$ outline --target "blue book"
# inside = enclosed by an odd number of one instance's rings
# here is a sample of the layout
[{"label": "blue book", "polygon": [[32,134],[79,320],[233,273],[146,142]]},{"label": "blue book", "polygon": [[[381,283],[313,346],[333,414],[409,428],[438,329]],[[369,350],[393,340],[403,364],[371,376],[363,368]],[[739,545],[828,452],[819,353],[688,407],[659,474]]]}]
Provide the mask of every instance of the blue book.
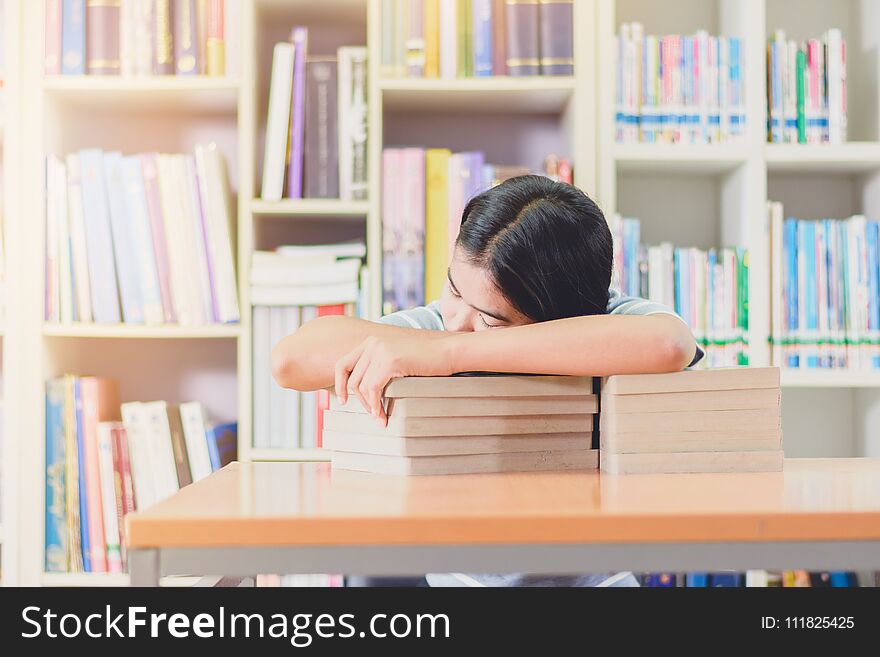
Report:
[{"label": "blue book", "polygon": [[98,148],[80,151],[83,202],[90,286],[94,321],[98,323],[119,323],[120,319],[110,215],[104,177],[103,154]]},{"label": "blue book", "polygon": [[812,221],[801,221],[799,233],[800,242],[799,247],[803,250],[805,267],[805,315],[806,327],[805,336],[807,359],[806,367],[811,368],[819,368],[819,362],[817,345],[818,329],[818,293],[816,270],[817,266],[816,245],[816,223]]},{"label": "blue book", "polygon": [[682,249],[681,272],[681,281],[682,317],[687,325],[692,325],[690,320],[692,308],[691,305],[692,273],[691,268],[691,254],[689,249]]},{"label": "blue book", "polygon": [[212,471],[216,471],[235,460],[237,456],[237,423],[228,423],[214,426],[207,429],[206,434],[209,455]]},{"label": "blue book", "polygon": [[66,525],[65,460],[65,441],[63,415],[64,407],[64,382],[60,379],[48,381],[46,392],[46,455],[45,550],[45,572],[67,572],[69,568],[67,556],[68,550],[68,541]]},{"label": "blue book", "polygon": [[[836,221],[835,225],[838,235],[839,259],[841,298],[839,311],[840,315],[839,324],[842,330],[843,336],[843,342],[844,358],[848,358],[849,345],[851,344],[851,340],[849,330],[847,330],[846,318],[848,299],[848,292],[850,284],[848,261],[848,240],[847,221]],[[839,366],[843,367],[843,363]]]},{"label": "blue book", "polygon": [[122,155],[118,152],[108,152],[103,154],[104,177],[108,198],[108,204],[110,212],[111,230],[123,319],[127,323],[144,323],[143,305],[136,247],[130,219],[125,201],[125,193],[122,175]]},{"label": "blue book", "polygon": [[854,572],[830,572],[830,583],[831,587],[858,587],[858,579]]},{"label": "blue book", "polygon": [[492,0],[471,0],[472,7],[473,73],[474,77],[484,77],[493,75],[492,4]]},{"label": "blue book", "polygon": [[741,39],[737,37],[728,37],[729,57],[728,61],[730,83],[730,104],[729,119],[731,124],[730,129],[732,135],[741,134],[744,129],[745,117],[745,106],[743,100],[742,56]]},{"label": "blue book", "polygon": [[682,316],[681,290],[681,249],[675,248],[673,254],[674,289],[674,296],[675,312],[680,316]]},{"label": "blue book", "polygon": [[722,573],[712,573],[709,575],[708,582],[709,587],[714,588],[734,588],[744,586],[744,575],[740,573],[728,572],[724,572]]},{"label": "blue book", "polygon": [[89,525],[89,515],[87,495],[87,483],[85,469],[85,439],[83,423],[83,407],[80,380],[77,376],[74,381],[74,392],[76,427],[76,438],[78,459],[79,493],[81,547],[84,572],[92,572]]},{"label": "blue book", "polygon": [[708,580],[709,576],[708,573],[701,572],[697,573],[686,573],[686,587],[708,587]]},{"label": "blue book", "polygon": [[676,586],[676,577],[674,573],[649,573],[644,575],[642,585],[645,587],[650,587],[671,588]]},{"label": "blue book", "polygon": [[706,305],[707,329],[707,333],[705,337],[705,341],[707,345],[712,346],[715,344],[720,344],[722,336],[715,335],[713,328],[715,313],[715,296],[714,291],[716,283],[715,278],[715,267],[717,263],[717,251],[712,247],[708,252],[707,257]]},{"label": "blue book", "polygon": [[63,0],[62,11],[62,39],[61,70],[63,75],[84,75],[86,71],[86,0]]},{"label": "blue book", "polygon": [[868,312],[870,345],[873,346],[871,364],[871,368],[880,368],[880,357],[878,339],[880,335],[880,278],[880,269],[878,269],[880,258],[878,251],[880,247],[880,235],[877,230],[880,225],[877,221],[866,221],[866,239],[868,274],[868,295],[869,305]]},{"label": "blue book", "polygon": [[[797,340],[799,303],[798,296],[797,239],[798,229],[797,220],[793,218],[787,218],[784,223],[783,233],[784,237],[783,243],[784,247],[785,275],[784,281],[785,289],[787,324],[787,342],[793,346]],[[797,348],[791,348],[787,360],[788,368],[799,368],[799,354]]]}]

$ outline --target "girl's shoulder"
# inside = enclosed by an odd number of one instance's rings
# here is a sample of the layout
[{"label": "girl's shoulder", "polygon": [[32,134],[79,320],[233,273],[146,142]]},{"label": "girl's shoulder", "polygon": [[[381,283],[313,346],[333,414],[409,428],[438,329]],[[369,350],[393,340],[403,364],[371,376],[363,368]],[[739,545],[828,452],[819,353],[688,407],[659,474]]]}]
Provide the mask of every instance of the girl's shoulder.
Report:
[{"label": "girl's shoulder", "polygon": [[380,319],[381,323],[407,328],[411,328],[433,330],[443,330],[445,329],[440,311],[440,305],[439,301],[435,301],[425,306],[421,306],[395,312],[385,316]]}]

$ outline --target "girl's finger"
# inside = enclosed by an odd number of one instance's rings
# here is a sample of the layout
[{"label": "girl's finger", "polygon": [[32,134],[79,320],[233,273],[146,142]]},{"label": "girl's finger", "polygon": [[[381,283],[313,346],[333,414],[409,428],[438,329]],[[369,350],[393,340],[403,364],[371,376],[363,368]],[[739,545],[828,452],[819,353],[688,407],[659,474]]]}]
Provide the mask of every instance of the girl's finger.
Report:
[{"label": "girl's finger", "polygon": [[349,391],[355,394],[368,413],[372,413],[372,410],[367,399],[363,394],[361,388],[362,380],[368,370],[371,360],[369,351],[361,353],[357,362],[352,369],[351,374],[348,380],[348,387]]},{"label": "girl's finger", "polygon": [[341,403],[346,404],[348,397],[348,391],[349,379],[351,372],[358,360],[364,348],[364,344],[362,342],[360,345],[338,360],[334,367],[335,392]]},{"label": "girl's finger", "polygon": [[382,426],[387,426],[387,417],[382,398],[382,394],[387,383],[390,377],[381,372],[376,371],[378,367],[374,366],[362,382],[360,387],[370,406],[373,410],[373,414]]}]

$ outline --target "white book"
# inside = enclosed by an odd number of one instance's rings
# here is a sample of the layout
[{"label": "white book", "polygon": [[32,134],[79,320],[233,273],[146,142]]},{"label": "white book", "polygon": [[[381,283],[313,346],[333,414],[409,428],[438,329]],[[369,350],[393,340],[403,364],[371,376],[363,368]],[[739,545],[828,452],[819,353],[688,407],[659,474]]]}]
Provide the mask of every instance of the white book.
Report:
[{"label": "white book", "polygon": [[446,79],[454,79],[457,75],[457,2],[440,2],[439,29],[440,77]]},{"label": "white book", "polygon": [[294,260],[285,266],[271,266],[251,267],[251,284],[255,286],[282,286],[286,287],[303,286],[320,286],[356,282],[358,278],[361,264],[359,259],[347,259],[333,262],[325,265],[307,266],[300,265]]},{"label": "white book", "polygon": [[273,251],[254,251],[251,256],[251,269],[276,268],[297,268],[302,267],[306,268],[330,265],[339,261],[334,254],[326,252],[319,252],[296,255],[286,255]]},{"label": "white book", "polygon": [[[296,446],[303,447],[316,444],[317,424],[317,392],[312,391],[302,393],[301,397],[300,412],[300,422],[299,433]],[[316,306],[309,306],[301,308],[301,326],[317,318],[317,314],[318,310]]]},{"label": "white book", "polygon": [[218,320],[223,323],[240,321],[240,313],[238,301],[235,262],[235,237],[236,224],[229,189],[224,158],[215,143],[206,145],[198,144],[195,148],[195,154],[207,235],[207,242],[213,270]]},{"label": "white book", "polygon": [[747,570],[745,574],[745,587],[761,587],[765,588],[769,586],[769,582],[768,571],[764,570]]},{"label": "white book", "polygon": [[357,241],[355,242],[344,242],[328,244],[304,245],[285,245],[278,247],[277,253],[286,257],[293,257],[325,255],[331,255],[337,259],[346,258],[366,258],[366,246],[364,242]]},{"label": "white book", "polygon": [[271,372],[270,359],[271,346],[270,318],[271,308],[266,306],[254,306],[252,318],[252,338],[254,364],[253,375],[253,447],[258,448],[267,448],[271,446],[270,386],[274,384]]},{"label": "white book", "polygon": [[195,158],[191,155],[184,155],[185,175],[183,181],[185,185],[185,198],[191,232],[195,248],[191,261],[195,266],[198,276],[200,297],[205,321],[210,322],[218,321],[214,314],[214,305],[212,279],[212,271],[213,267],[207,243],[207,235],[204,212],[196,169]]},{"label": "white book", "polygon": [[348,201],[352,200],[353,156],[351,139],[352,129],[351,123],[352,117],[352,47],[340,47],[337,51],[338,68],[337,73],[337,138],[339,181],[339,196],[341,200]]},{"label": "white book", "polygon": [[827,56],[826,64],[827,74],[828,131],[828,142],[836,145],[843,141],[842,122],[842,113],[845,106],[845,100],[843,96],[843,80],[842,39],[840,29],[829,29],[825,36],[825,40]]},{"label": "white book", "polygon": [[125,202],[130,224],[130,235],[133,239],[133,251],[137,261],[143,308],[144,321],[148,324],[162,324],[164,317],[158,275],[153,247],[152,228],[145,193],[140,156],[135,155],[122,158],[122,179],[124,187]]},{"label": "white book", "polygon": [[295,49],[293,43],[281,42],[274,45],[264,152],[261,196],[263,200],[274,201],[280,200],[283,192],[286,154],[289,130]]},{"label": "white book", "polygon": [[[284,388],[283,393],[285,401],[284,411],[285,417],[285,431],[280,448],[297,448],[297,433],[299,425],[301,405],[301,392]],[[301,309],[297,307],[281,307],[281,311],[283,331],[283,337],[294,333],[300,326]]]},{"label": "white book", "polygon": [[103,525],[107,552],[108,572],[122,572],[122,565],[120,549],[120,538],[117,514],[116,494],[112,450],[112,430],[115,424],[111,422],[98,422],[96,431]]},{"label": "white book", "polygon": [[88,257],[87,252],[81,174],[78,154],[72,153],[67,156],[68,213],[69,215],[74,283],[76,295],[76,320],[82,322],[91,322],[92,318],[89,280]]},{"label": "white book", "polygon": [[156,496],[157,501],[161,500],[174,494],[179,490],[179,484],[168,417],[168,407],[165,401],[144,402],[143,406],[146,425],[145,429],[154,468],[154,480],[157,485]]},{"label": "white book", "polygon": [[178,223],[175,237],[180,240],[179,253],[182,260],[183,283],[185,290],[185,299],[194,323],[198,325],[204,324],[210,319],[205,311],[204,278],[200,269],[203,263],[199,256],[195,222],[191,215],[191,208],[189,200],[188,174],[185,156],[181,154],[170,155],[169,168],[172,173],[172,192],[178,213]]},{"label": "white book", "polygon": [[[285,411],[286,397],[285,392],[275,380],[271,379],[269,384],[270,388],[270,420],[269,447],[276,448],[282,447],[292,429],[289,425],[288,415]],[[269,350],[284,337],[283,307],[270,307],[269,312]]]},{"label": "white book", "polygon": [[[154,33],[152,22],[153,0],[134,0],[135,5],[134,12],[134,47],[135,73],[140,76],[152,76],[153,45],[152,40]],[[124,0],[125,3],[133,0]]]},{"label": "white book", "polygon": [[62,323],[69,323],[73,321],[74,313],[74,297],[70,241],[71,236],[69,222],[66,165],[57,158],[54,158],[54,167],[56,203],[55,210],[57,214],[58,260],[57,265],[59,274],[57,287],[59,299],[58,304],[59,318]]},{"label": "white book", "polygon": [[231,79],[237,79],[240,74],[240,69],[239,65],[242,39],[241,38],[242,25],[241,12],[242,0],[233,1],[225,0],[223,8],[224,16],[225,68],[226,76]]},{"label": "white book", "polygon": [[602,472],[610,474],[696,473],[715,472],[774,472],[781,471],[783,467],[783,451],[709,452],[688,452],[671,454],[661,453],[638,453],[620,454],[601,451],[600,462]]},{"label": "white book", "polygon": [[119,4],[119,30],[118,34],[119,44],[120,75],[125,76],[133,76],[136,71],[136,24],[137,0],[121,0]]},{"label": "white book", "polygon": [[121,415],[126,433],[137,509],[142,510],[149,508],[157,501],[157,485],[156,480],[158,473],[154,465],[149,439],[146,432],[146,420],[144,404],[140,402],[130,402],[121,404]]},{"label": "white book", "polygon": [[278,306],[332,305],[336,304],[353,303],[357,301],[359,293],[357,282],[305,287],[277,286],[256,286],[251,289],[251,302],[255,305]]},{"label": "white book", "polygon": [[782,341],[784,334],[785,303],[784,298],[783,275],[783,205],[778,202],[768,202],[769,225],[770,231],[771,276],[771,330],[772,364],[776,366],[783,366],[783,353]]},{"label": "white book", "polygon": [[165,232],[172,304],[178,323],[182,325],[195,325],[194,309],[188,299],[188,288],[186,260],[188,256],[180,232],[182,219],[174,183],[174,170],[171,165],[172,155],[159,154],[156,158],[163,224]]},{"label": "white book", "polygon": [[186,402],[180,404],[179,409],[192,480],[194,483],[212,473],[209,453],[207,444],[206,431],[207,424],[203,405],[199,402]]}]

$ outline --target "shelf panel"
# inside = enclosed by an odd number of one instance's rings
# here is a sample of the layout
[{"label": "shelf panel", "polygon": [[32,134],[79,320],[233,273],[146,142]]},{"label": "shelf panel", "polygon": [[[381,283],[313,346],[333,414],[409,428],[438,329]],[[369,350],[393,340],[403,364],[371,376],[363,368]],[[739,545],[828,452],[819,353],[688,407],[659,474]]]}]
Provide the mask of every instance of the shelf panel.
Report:
[{"label": "shelf panel", "polygon": [[735,143],[723,144],[706,145],[674,144],[615,144],[614,149],[614,158],[618,172],[648,172],[661,173],[666,172],[711,175],[728,172],[746,161],[748,153],[746,144]]},{"label": "shelf panel", "polygon": [[797,144],[766,144],[765,155],[768,171],[773,172],[797,172],[810,171],[848,173],[857,173],[880,168],[880,142],[853,142],[836,145],[828,144],[805,145]]},{"label": "shelf panel", "polygon": [[568,103],[575,89],[574,77],[547,77],[530,78],[498,77],[451,79],[390,79],[380,81],[384,110],[392,112],[396,111],[457,112],[465,113],[546,114],[560,113]]},{"label": "shelf panel", "polygon": [[279,201],[264,201],[260,199],[253,199],[251,203],[252,215],[266,217],[331,217],[351,219],[365,219],[369,211],[369,201],[344,201],[336,199],[283,199]]},{"label": "shelf panel", "polygon": [[[53,587],[129,587],[129,575],[125,573],[112,574],[106,573],[43,573],[40,580],[42,586]],[[190,587],[196,585],[202,578],[198,576],[176,576],[174,577],[164,577],[160,579],[160,586],[167,587]]]},{"label": "shelf panel", "polygon": [[148,77],[90,76],[52,76],[44,78],[44,90],[51,97],[68,105],[88,108],[99,107],[116,111],[141,111],[160,112],[164,114],[185,112],[196,113],[234,114],[237,110],[239,85],[237,81],[222,77],[181,77],[169,75]]},{"label": "shelf panel", "polygon": [[253,448],[249,450],[249,457],[251,461],[330,461],[330,454],[327,450],[321,449],[281,449],[259,448]]},{"label": "shelf panel", "polygon": [[237,324],[205,325],[195,326],[158,325],[92,324],[50,324],[43,324],[43,335],[49,337],[92,338],[149,339],[214,339],[223,338],[230,339],[237,338],[241,332],[241,327]]},{"label": "shelf panel", "polygon": [[797,388],[795,387],[810,388],[871,388],[880,387],[880,371],[864,370],[791,370],[781,369],[781,387]]}]

